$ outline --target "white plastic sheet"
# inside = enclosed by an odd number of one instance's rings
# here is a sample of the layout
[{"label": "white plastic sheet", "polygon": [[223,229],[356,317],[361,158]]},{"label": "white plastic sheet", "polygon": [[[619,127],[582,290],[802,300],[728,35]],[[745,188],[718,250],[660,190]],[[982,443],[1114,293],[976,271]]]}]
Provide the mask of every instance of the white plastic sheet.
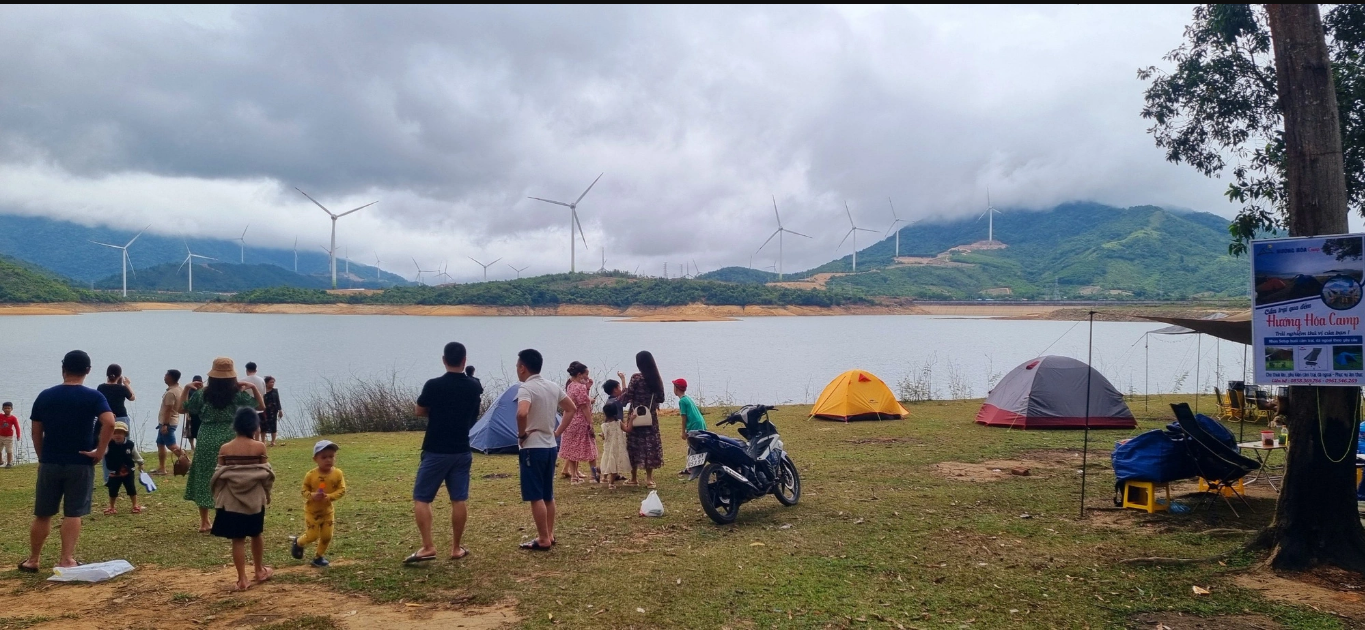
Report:
[{"label": "white plastic sheet", "polygon": [[664,507],[660,498],[655,490],[651,490],[648,496],[642,502],[640,509],[640,516],[661,517],[664,513]]},{"label": "white plastic sheet", "polygon": [[47,581],[68,582],[101,582],[131,571],[135,568],[125,560],[113,560],[105,562],[96,563],[64,568],[60,567],[54,567],[52,576]]}]

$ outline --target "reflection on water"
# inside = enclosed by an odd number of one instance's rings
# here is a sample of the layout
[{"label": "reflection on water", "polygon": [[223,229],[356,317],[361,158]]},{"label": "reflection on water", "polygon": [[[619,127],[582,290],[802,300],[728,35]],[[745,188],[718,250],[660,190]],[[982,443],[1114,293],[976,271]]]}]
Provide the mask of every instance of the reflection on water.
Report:
[{"label": "reflection on water", "polygon": [[[297,435],[311,429],[303,413],[304,400],[325,380],[395,376],[413,387],[441,372],[440,351],[446,341],[463,341],[486,387],[514,381],[515,352],[534,347],[546,355],[545,376],[564,381],[570,360],[588,364],[597,383],[634,371],[633,356],[641,348],[653,351],[665,379],[687,378],[693,396],[704,404],[759,402],[785,404],[813,401],[828,380],[847,369],[860,368],[876,373],[895,389],[903,378],[925,373],[936,397],[983,397],[995,380],[1016,365],[1045,352],[1086,360],[1086,323],[911,316],[763,317],[726,322],[666,323],[617,322],[596,317],[446,317],[238,314],[156,311],[60,316],[0,317],[0,400],[13,400],[28,443],[28,406],[39,391],[60,381],[59,359],[68,349],[88,350],[96,364],[87,385],[94,387],[108,362],[119,362],[139,399],[128,404],[135,442],[151,447],[165,369],[181,369],[184,382],[207,371],[213,357],[222,355],[259,364],[262,374],[276,377],[286,412],[280,429]],[[1161,323],[1095,323],[1094,364],[1124,393],[1194,392],[1197,350],[1201,357],[1198,378],[1206,393],[1217,383],[1241,378],[1243,346],[1192,335],[1146,335]]]}]

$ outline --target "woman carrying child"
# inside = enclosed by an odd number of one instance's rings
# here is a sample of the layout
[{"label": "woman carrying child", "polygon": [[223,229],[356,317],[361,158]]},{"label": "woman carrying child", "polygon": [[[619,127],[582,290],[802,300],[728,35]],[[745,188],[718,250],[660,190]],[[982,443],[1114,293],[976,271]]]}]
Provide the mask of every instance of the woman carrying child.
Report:
[{"label": "woman carrying child", "polygon": [[608,489],[615,489],[615,482],[625,479],[631,468],[627,444],[627,436],[622,428],[623,404],[620,400],[622,392],[620,381],[609,379],[603,385],[603,390],[609,397],[603,408],[604,418],[602,425],[603,442],[600,465],[600,473],[608,485]]},{"label": "woman carrying child", "polygon": [[234,418],[238,409],[243,407],[264,411],[265,404],[261,394],[251,384],[238,382],[233,361],[225,356],[214,359],[206,384],[193,382],[184,388],[181,398],[181,409],[187,413],[200,416],[201,422],[197,439],[197,446],[186,484],[184,498],[197,504],[200,514],[199,533],[210,533],[209,509],[216,508],[210,481],[215,469],[220,447],[232,439]]},{"label": "woman carrying child", "polygon": [[259,414],[252,408],[241,408],[236,411],[232,424],[235,438],[218,448],[217,465],[210,482],[216,512],[211,531],[214,536],[231,539],[233,561],[238,575],[235,590],[243,591],[250,587],[246,572],[245,539],[250,537],[255,583],[269,581],[274,570],[263,564],[263,543],[261,537],[263,531],[266,506],[270,503],[270,495],[275,477],[266,454],[266,445],[254,439],[259,427]]},{"label": "woman carrying child", "polygon": [[572,477],[571,484],[580,484],[587,477],[579,471],[579,462],[588,462],[595,482],[600,481],[600,476],[596,464],[597,457],[596,436],[592,424],[592,413],[593,401],[589,394],[592,384],[586,365],[574,360],[568,367],[570,378],[566,393],[577,409],[572,417],[562,421],[556,433],[556,437],[562,437],[559,456],[567,461]]}]

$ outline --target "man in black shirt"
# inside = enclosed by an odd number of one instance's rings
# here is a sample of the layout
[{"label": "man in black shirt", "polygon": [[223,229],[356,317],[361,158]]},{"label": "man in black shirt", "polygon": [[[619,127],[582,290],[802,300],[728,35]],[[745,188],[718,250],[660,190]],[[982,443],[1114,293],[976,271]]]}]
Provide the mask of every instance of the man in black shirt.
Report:
[{"label": "man in black shirt", "polygon": [[478,420],[482,387],[478,380],[465,373],[467,351],[463,344],[451,342],[445,345],[442,358],[447,373],[426,382],[416,403],[415,415],[428,418],[428,424],[423,442],[421,460],[416,477],[413,494],[415,519],[422,539],[422,547],[407,558],[404,563],[412,564],[435,559],[437,553],[432,532],[432,516],[431,505],[444,482],[452,504],[451,516],[453,535],[451,559],[464,558],[469,552],[460,545],[467,518],[467,504],[472,457],[469,441],[469,431]]}]

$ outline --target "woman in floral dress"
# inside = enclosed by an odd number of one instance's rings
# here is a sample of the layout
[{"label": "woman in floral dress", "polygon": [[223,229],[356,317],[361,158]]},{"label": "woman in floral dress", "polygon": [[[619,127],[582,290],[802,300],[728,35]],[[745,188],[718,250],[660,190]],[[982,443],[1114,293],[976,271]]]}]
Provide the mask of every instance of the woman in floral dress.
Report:
[{"label": "woman in floral dress", "polygon": [[586,366],[574,360],[568,368],[570,379],[566,389],[568,396],[576,406],[576,411],[572,417],[562,422],[556,433],[556,437],[561,437],[559,456],[566,460],[572,477],[571,484],[579,484],[587,477],[579,471],[579,462],[588,462],[593,473],[594,482],[600,480],[596,466],[597,452],[595,433],[592,423],[592,415],[593,401],[589,394],[592,384]]},{"label": "woman in floral dress", "polygon": [[220,447],[234,438],[233,418],[241,406],[264,411],[265,405],[261,394],[250,383],[238,383],[233,361],[228,357],[215,358],[206,385],[196,381],[184,388],[179,403],[184,412],[200,416],[201,424],[185,490],[184,498],[195,503],[200,513],[199,533],[211,532],[209,512],[215,508],[210,483],[217,464]]},{"label": "woman in floral dress", "polygon": [[[636,354],[637,373],[632,375],[622,400],[627,407],[626,419],[621,423],[627,434],[627,446],[631,467],[631,480],[624,485],[638,485],[638,468],[645,468],[648,488],[656,488],[652,473],[663,466],[663,450],[659,432],[658,409],[664,398],[663,381],[652,354],[646,350]],[[637,417],[648,418],[649,424],[633,426]]]}]

